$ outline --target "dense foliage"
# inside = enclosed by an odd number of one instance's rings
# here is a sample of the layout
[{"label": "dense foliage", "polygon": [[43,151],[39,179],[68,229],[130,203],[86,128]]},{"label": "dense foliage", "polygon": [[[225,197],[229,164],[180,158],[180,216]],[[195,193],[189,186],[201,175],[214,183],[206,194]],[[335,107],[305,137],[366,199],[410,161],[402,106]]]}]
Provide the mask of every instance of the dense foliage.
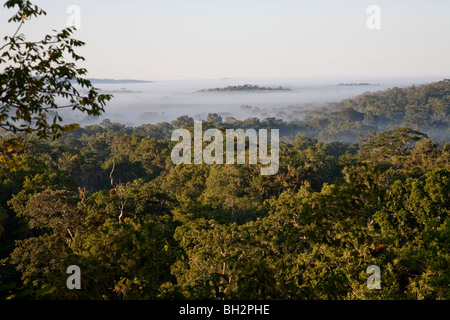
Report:
[{"label": "dense foliage", "polygon": [[[107,121],[75,130],[52,142],[28,140],[29,147],[17,155],[17,170],[13,172],[4,165],[0,170],[0,298],[166,299],[172,298],[207,299],[449,299],[449,272],[450,144],[440,145],[420,132],[406,128],[382,132],[371,132],[358,145],[341,142],[325,143],[300,134],[290,143],[281,143],[279,173],[273,176],[260,176],[259,165],[174,165],[169,156],[174,143],[163,135],[173,127],[193,128],[189,117],[182,117],[169,124],[148,125],[132,128]],[[69,290],[66,286],[66,267],[77,264],[82,270],[82,290]],[[381,268],[382,290],[368,290],[366,268],[376,264]],[[223,123],[204,123],[204,129],[215,126],[223,130]]]}]

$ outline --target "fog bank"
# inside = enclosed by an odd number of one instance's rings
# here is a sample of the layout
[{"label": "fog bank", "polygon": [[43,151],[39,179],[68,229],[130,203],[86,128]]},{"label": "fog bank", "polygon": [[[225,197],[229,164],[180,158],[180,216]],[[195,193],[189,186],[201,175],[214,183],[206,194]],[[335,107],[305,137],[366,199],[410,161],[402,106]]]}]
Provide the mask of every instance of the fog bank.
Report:
[{"label": "fog bank", "polygon": [[[98,118],[86,117],[85,115],[64,110],[60,113],[66,122],[76,122],[82,125],[98,123],[105,119],[126,124],[131,126],[175,120],[178,116],[187,115],[197,120],[205,120],[209,113],[216,113],[224,117],[233,117],[240,120],[251,117],[263,118],[275,117],[290,121],[300,116],[295,111],[316,108],[364,93],[383,90],[388,88],[422,84],[442,80],[438,79],[342,79],[273,79],[269,80],[253,79],[182,80],[141,83],[114,83],[94,82],[94,86],[103,92],[113,94],[114,98],[107,104],[104,114]],[[281,86],[291,91],[222,92],[197,92],[203,89],[245,85],[247,84],[276,88]]]}]

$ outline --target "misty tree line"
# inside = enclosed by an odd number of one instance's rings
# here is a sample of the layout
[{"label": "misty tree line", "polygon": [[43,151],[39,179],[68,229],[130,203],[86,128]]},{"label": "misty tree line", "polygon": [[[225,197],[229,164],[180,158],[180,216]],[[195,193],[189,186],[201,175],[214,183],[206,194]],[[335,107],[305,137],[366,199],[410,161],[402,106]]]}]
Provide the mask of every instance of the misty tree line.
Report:
[{"label": "misty tree line", "polygon": [[[339,141],[353,143],[357,143],[365,136],[368,131],[383,131],[406,127],[423,132],[443,144],[449,140],[450,108],[450,81],[445,80],[425,85],[395,88],[371,93],[367,93],[335,103],[329,103],[326,107],[318,108],[309,108],[305,110],[285,110],[283,116],[261,118],[256,116],[241,120],[231,116],[225,116],[215,113],[209,113],[204,120],[212,123],[218,127],[250,129],[279,129],[284,141],[292,142],[298,133],[325,142]],[[148,134],[156,138],[169,138],[173,130],[193,122],[194,118],[184,115],[171,122],[162,122],[152,125],[142,125],[137,128],[141,134]],[[244,105],[243,110],[252,109],[252,106]],[[106,119],[106,123],[110,122]]]}]

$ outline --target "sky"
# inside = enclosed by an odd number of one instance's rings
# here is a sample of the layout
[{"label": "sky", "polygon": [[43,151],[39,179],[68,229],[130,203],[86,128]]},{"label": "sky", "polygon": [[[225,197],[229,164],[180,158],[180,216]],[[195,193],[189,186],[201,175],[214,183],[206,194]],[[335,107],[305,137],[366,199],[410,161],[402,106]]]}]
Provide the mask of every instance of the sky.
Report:
[{"label": "sky", "polygon": [[[96,78],[149,80],[153,81],[191,79],[246,78],[262,79],[279,78],[328,78],[351,77],[363,79],[381,77],[450,77],[450,1],[443,0],[222,0],[37,0],[33,1],[47,12],[47,16],[28,21],[22,30],[29,40],[36,40],[56,29],[62,29],[69,23],[80,22],[74,37],[87,43],[77,52],[87,59],[82,65],[89,71],[88,77]],[[6,23],[13,11],[0,8],[0,38],[13,33],[16,26]],[[379,9],[379,15],[366,9],[374,5]],[[80,11],[78,16],[75,11],[67,11],[72,5]],[[368,20],[370,25],[380,27],[375,29],[368,28]]]}]

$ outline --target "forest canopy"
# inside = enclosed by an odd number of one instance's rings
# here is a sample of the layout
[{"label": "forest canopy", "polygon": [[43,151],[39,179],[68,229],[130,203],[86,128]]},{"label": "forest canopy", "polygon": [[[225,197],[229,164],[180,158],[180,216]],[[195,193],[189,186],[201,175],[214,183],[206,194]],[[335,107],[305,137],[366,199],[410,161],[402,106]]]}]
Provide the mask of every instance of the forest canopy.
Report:
[{"label": "forest canopy", "polygon": [[[182,128],[192,132],[194,121],[187,115],[168,122],[131,127],[105,119],[99,124],[80,127],[76,125],[63,126],[59,115],[50,112],[66,106],[56,103],[56,97],[67,98],[69,107],[95,116],[101,114],[111,96],[99,94],[88,79],[81,78],[87,71],[63,59],[63,53],[70,54],[75,61],[84,60],[73,51],[84,44],[72,37],[70,28],[35,43],[26,42],[25,37],[17,32],[0,49],[0,64],[11,63],[0,74],[0,269],[0,299],[305,299],[450,299],[450,217],[450,146],[449,139],[450,82],[446,80],[418,87],[396,88],[363,95],[332,104],[323,109],[303,111],[301,120],[287,122],[276,118],[223,119],[218,114],[209,114],[202,128],[279,129],[282,139],[278,174],[271,176],[260,175],[260,165],[173,164],[169,155],[176,142],[169,139],[173,129]],[[10,20],[21,25],[29,18],[46,14],[28,1],[8,0],[4,6],[19,10]],[[69,266],[77,266],[81,272],[82,290],[67,287]],[[371,265],[381,269],[380,289],[371,289],[367,282]],[[81,95],[72,85],[74,80],[86,89]]]}]

